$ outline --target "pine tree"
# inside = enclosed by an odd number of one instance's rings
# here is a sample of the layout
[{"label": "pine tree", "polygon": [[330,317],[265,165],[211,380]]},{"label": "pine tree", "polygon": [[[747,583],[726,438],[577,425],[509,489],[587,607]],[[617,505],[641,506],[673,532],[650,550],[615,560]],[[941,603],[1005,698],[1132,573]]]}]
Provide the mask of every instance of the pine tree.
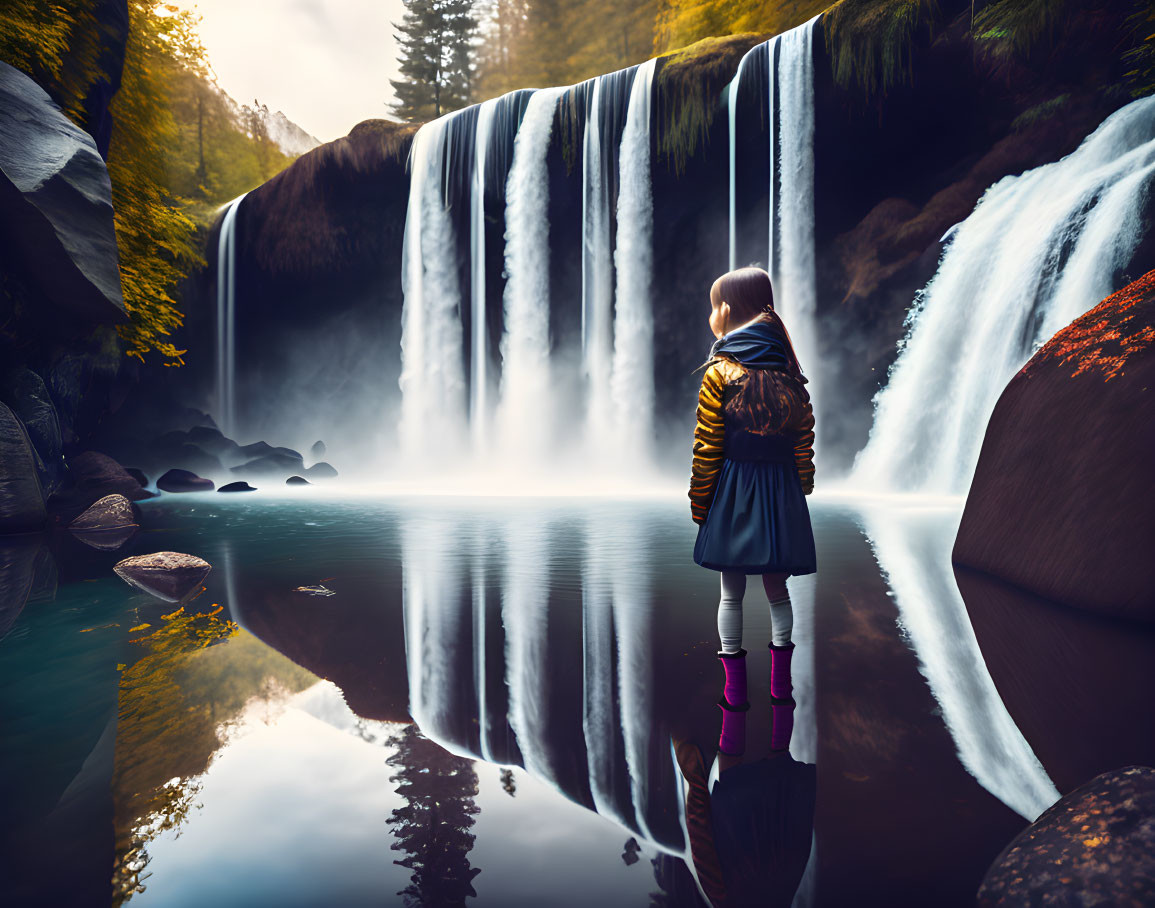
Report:
[{"label": "pine tree", "polygon": [[402,79],[391,80],[396,100],[392,106],[395,116],[411,122],[425,121],[465,106],[472,101],[472,68],[470,58],[471,45],[477,24],[472,12],[473,0],[406,0],[406,11],[401,23],[394,24],[403,54],[399,58]]}]

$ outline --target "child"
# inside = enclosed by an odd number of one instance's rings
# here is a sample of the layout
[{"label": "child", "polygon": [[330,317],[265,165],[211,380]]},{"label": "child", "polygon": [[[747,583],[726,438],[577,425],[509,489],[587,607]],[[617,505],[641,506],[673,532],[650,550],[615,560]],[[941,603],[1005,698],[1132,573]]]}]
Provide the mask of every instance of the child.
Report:
[{"label": "child", "polygon": [[693,519],[699,526],[694,552],[695,563],[722,573],[718,625],[726,684],[722,700],[724,727],[727,711],[747,709],[745,651],[741,648],[742,602],[748,573],[761,575],[771,612],[771,696],[774,701],[792,700],[790,673],[792,615],[786,577],[816,572],[815,548],[805,495],[813,491],[813,414],[803,376],[786,328],[773,308],[773,293],[768,272],[751,266],[724,274],[711,286],[709,326],[718,340],[712,347],[699,393],[690,496]]}]

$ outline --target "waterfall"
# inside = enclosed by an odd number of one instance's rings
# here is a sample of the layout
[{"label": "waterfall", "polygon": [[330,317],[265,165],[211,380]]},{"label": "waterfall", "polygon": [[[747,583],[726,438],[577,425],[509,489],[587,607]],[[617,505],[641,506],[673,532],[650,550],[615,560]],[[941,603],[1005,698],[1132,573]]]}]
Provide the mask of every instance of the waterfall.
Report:
[{"label": "waterfall", "polygon": [[474,167],[471,201],[471,337],[470,422],[475,453],[482,453],[487,445],[488,411],[488,364],[486,304],[486,292],[485,181],[489,141],[499,99],[493,99],[483,103],[478,109],[475,139]]},{"label": "waterfall", "polygon": [[557,104],[565,89],[537,90],[530,100],[514,144],[513,160],[507,183],[505,264],[508,277],[504,295],[505,329],[501,344],[502,372],[499,417],[501,441],[509,457],[539,465],[551,435],[551,415],[554,409],[551,401],[549,311],[550,302],[549,195],[547,159]]},{"label": "waterfall", "polygon": [[216,364],[217,420],[221,431],[231,438],[237,430],[235,377],[236,367],[236,272],[236,218],[245,193],[228,203],[219,231],[217,256],[216,323]]},{"label": "waterfall", "polygon": [[775,294],[775,307],[786,324],[803,370],[807,374],[816,417],[816,432],[821,435],[823,422],[819,413],[816,301],[814,188],[814,131],[815,127],[813,47],[814,28],[820,15],[754,48],[743,57],[727,90],[729,121],[729,268],[738,268],[737,161],[739,96],[743,81],[755,74],[766,93],[769,135],[769,157],[767,175],[769,201],[767,263]]},{"label": "waterfall", "polygon": [[612,428],[612,406],[610,385],[613,351],[613,296],[614,292],[612,204],[617,188],[618,153],[629,94],[637,67],[601,76],[594,80],[587,109],[583,140],[582,305],[582,366],[587,388],[587,422],[586,435],[592,455],[604,450],[597,440],[607,438]]},{"label": "waterfall", "polygon": [[1067,158],[1000,181],[988,189],[970,216],[953,232],[934,278],[921,293],[908,316],[908,330],[885,388],[875,397],[875,420],[868,442],[856,459],[851,479],[892,490],[948,494],[965,494],[973,475],[988,419],[1003,388],[1030,355],[1056,331],[1116,289],[1116,273],[1127,265],[1142,236],[1141,208],[1155,165],[1155,97],[1134,102],[1113,114]]},{"label": "waterfall", "polygon": [[611,381],[611,398],[617,422],[615,428],[619,449],[629,463],[636,467],[648,463],[653,433],[654,388],[653,367],[653,318],[651,294],[653,255],[653,206],[651,176],[651,93],[656,60],[652,59],[638,67],[631,89],[628,111],[620,148],[620,183],[617,207],[617,238],[614,261],[616,270],[614,341]]},{"label": "waterfall", "polygon": [[463,302],[459,280],[454,226],[445,199],[444,177],[450,125],[460,112],[426,123],[414,136],[409,162],[411,182],[402,250],[402,285],[403,295],[400,384],[402,399],[399,439],[406,464],[414,465],[438,454],[460,450],[465,424],[465,379],[463,361],[463,333],[459,309]]}]

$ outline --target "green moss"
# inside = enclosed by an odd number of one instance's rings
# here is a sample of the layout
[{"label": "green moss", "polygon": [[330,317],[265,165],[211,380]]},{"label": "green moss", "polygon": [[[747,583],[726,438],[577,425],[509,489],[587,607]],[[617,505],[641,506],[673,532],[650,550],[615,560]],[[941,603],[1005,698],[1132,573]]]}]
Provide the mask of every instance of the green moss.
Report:
[{"label": "green moss", "polygon": [[912,47],[915,36],[922,29],[932,32],[939,16],[937,0],[841,0],[823,14],[822,22],[836,82],[845,87],[857,84],[868,97],[883,95],[893,86],[910,79]]},{"label": "green moss", "polygon": [[723,90],[732,79],[743,56],[766,37],[762,35],[742,34],[705,39],[663,56],[656,74],[655,92],[657,143],[658,152],[679,175],[684,171],[686,162],[707,139]]},{"label": "green moss", "polygon": [[1028,56],[1034,48],[1042,42],[1053,38],[1058,30],[1067,10],[1069,0],[999,0],[983,8],[974,18],[972,32],[977,44],[998,57]]},{"label": "green moss", "polygon": [[1011,130],[1017,132],[1025,130],[1036,124],[1053,116],[1061,111],[1067,104],[1071,97],[1070,93],[1064,93],[1027,109],[1012,121]]}]

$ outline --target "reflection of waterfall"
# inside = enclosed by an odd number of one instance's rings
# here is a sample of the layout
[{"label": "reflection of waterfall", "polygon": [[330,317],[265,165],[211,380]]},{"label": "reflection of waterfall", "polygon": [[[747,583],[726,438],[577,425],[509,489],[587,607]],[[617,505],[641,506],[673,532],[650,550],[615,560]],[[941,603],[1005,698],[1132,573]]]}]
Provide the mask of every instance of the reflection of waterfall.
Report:
[{"label": "reflection of waterfall", "polygon": [[617,211],[617,241],[615,251],[615,266],[617,275],[611,396],[618,421],[616,428],[620,452],[637,464],[646,462],[653,431],[654,386],[653,367],[653,318],[651,294],[653,255],[653,205],[651,179],[651,93],[656,60],[650,60],[639,67],[634,78],[620,152],[620,183]]},{"label": "reflection of waterfall", "polygon": [[1060,795],[1005,707],[988,672],[952,573],[950,554],[959,519],[944,521],[938,513],[929,520],[919,520],[919,514],[880,510],[863,511],[860,518],[879,565],[889,583],[899,611],[900,620],[919,659],[921,671],[942,710],[943,719],[957,747],[960,761],[982,786],[1015,811],[1032,821]]},{"label": "reflection of waterfall", "polygon": [[217,421],[222,432],[231,437],[236,433],[236,395],[235,382],[236,360],[236,219],[244,193],[229,203],[222,219],[218,239],[216,301],[216,361]]},{"label": "reflection of waterfall", "polygon": [[536,91],[529,102],[516,139],[507,188],[505,264],[508,277],[505,289],[505,331],[501,345],[503,365],[499,417],[501,440],[507,455],[539,463],[552,434],[550,416],[555,408],[551,399],[549,318],[550,310],[548,184],[547,156],[558,99],[562,89]]},{"label": "reflection of waterfall", "polygon": [[775,306],[788,327],[802,367],[810,381],[809,391],[814,401],[817,431],[821,432],[821,402],[816,377],[819,371],[816,323],[814,177],[814,111],[813,36],[817,17],[752,49],[743,58],[728,90],[730,153],[730,268],[738,267],[737,125],[741,85],[752,74],[765,89],[769,128],[769,160],[766,175],[769,191],[767,266],[774,287]]},{"label": "reflection of waterfall", "polygon": [[853,478],[899,491],[915,489],[935,493],[964,493],[970,484],[989,416],[1002,390],[1032,352],[1056,331],[1116,289],[1117,273],[1127,265],[1142,235],[1141,207],[1155,165],[1155,98],[1135,102],[1112,115],[1068,157],[1018,176],[1007,177],[989,188],[971,215],[954,232],[936,274],[909,315],[910,327],[886,386],[875,398],[876,415],[869,441],[856,460]]}]

